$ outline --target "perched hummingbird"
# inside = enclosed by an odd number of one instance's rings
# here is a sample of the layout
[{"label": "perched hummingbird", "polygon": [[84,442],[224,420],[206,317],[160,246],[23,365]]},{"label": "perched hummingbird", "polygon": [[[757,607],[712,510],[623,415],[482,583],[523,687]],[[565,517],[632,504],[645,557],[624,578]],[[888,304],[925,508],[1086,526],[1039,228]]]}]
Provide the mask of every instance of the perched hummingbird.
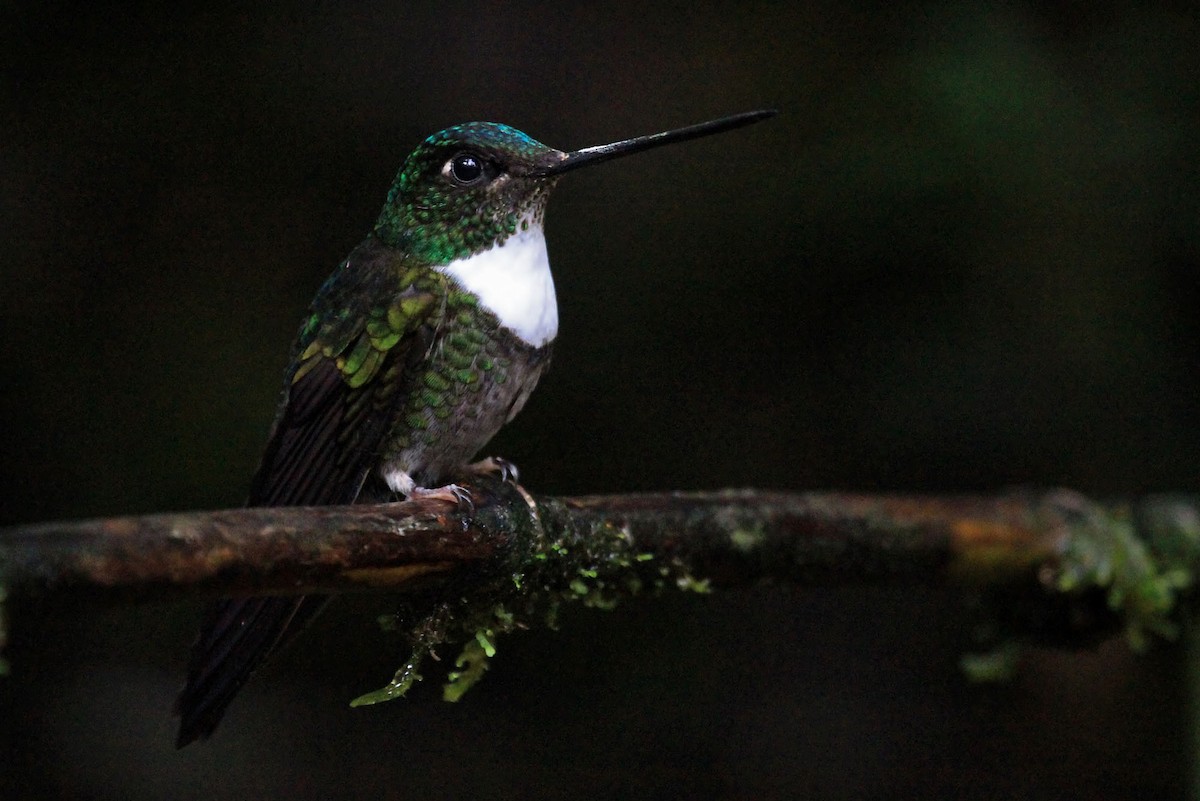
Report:
[{"label": "perched hummingbird", "polygon": [[[775,111],[754,111],[675,130],[567,152],[553,149],[504,124],[476,122],[451,127],[426,139],[403,163],[371,234],[339,265],[317,294],[300,329],[286,374],[282,401],[248,498],[248,506],[334,505],[430,496],[456,503],[468,499],[465,490],[444,481],[467,473],[509,468],[502,460],[467,463],[522,408],[548,364],[559,321],[543,226],[546,202],[559,177],[570,170],[655,147],[734,129],[773,116]],[[187,682],[175,705],[181,720],[177,748],[211,734],[238,690],[269,654],[298,631],[324,605],[325,597],[259,597],[219,601],[207,611],[189,662]]]}]

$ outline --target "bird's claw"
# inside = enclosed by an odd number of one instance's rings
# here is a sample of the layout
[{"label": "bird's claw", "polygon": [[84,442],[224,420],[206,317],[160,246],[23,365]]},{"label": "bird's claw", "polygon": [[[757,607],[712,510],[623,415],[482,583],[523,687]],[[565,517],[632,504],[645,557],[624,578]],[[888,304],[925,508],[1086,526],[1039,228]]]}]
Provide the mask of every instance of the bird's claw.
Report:
[{"label": "bird's claw", "polygon": [[499,475],[500,480],[505,482],[518,483],[519,473],[517,466],[512,462],[502,457],[489,456],[468,466],[468,472],[478,475]]},{"label": "bird's claw", "polygon": [[423,499],[439,500],[472,510],[475,509],[471,493],[468,489],[456,484],[448,484],[441,487],[429,488],[414,487],[409,498],[418,499]]}]

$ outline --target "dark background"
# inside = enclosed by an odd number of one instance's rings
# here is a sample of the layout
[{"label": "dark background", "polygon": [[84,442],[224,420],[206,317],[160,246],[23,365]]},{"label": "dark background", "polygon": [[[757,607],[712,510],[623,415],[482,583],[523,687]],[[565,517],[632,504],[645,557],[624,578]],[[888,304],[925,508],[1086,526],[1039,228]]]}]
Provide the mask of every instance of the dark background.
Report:
[{"label": "dark background", "polygon": [[[547,226],[563,321],[554,366],[524,413],[487,449],[515,460],[529,489],[555,494],[739,486],[944,492],[1061,485],[1099,495],[1198,488],[1199,49],[1194,7],[1111,3],[889,4],[594,5],[568,15],[559,4],[319,4],[149,8],[49,3],[0,5],[0,421],[0,522],[234,506],[242,500],[274,408],[288,344],[316,286],[369,229],[403,156],[430,132],[469,119],[505,121],[558,148],[580,147],[766,105],[783,109],[773,122],[569,175],[552,199]],[[487,679],[456,706],[437,701],[437,670],[407,701],[352,711],[347,700],[388,680],[403,653],[373,622],[386,598],[347,599],[248,686],[211,742],[174,752],[170,711],[200,603],[97,607],[60,601],[14,605],[10,678],[0,681],[0,796],[30,798],[607,798],[1180,797],[1193,745],[1181,649],[1134,658],[1120,640],[1081,653],[1031,651],[1011,686],[969,687],[955,669],[967,627],[961,599],[947,591],[907,587],[756,591],[631,602],[611,614],[572,609],[559,631],[506,636]]]}]

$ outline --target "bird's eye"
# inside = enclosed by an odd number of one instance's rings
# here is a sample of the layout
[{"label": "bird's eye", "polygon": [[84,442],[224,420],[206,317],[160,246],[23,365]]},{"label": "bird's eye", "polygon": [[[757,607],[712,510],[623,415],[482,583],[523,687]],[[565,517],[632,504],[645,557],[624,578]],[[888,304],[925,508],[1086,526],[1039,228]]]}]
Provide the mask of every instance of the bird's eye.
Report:
[{"label": "bird's eye", "polygon": [[485,164],[481,158],[471,153],[462,153],[453,157],[446,165],[444,171],[457,183],[465,185],[477,182],[485,174]]}]

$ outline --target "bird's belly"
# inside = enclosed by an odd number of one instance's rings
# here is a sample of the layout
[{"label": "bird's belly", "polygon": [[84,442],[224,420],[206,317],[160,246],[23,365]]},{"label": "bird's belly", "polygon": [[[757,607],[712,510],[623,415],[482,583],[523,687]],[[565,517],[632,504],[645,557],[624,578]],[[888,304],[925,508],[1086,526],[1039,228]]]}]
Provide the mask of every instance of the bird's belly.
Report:
[{"label": "bird's belly", "polygon": [[490,337],[477,344],[450,336],[437,344],[424,374],[417,376],[406,398],[400,401],[401,410],[385,444],[380,473],[386,475],[401,471],[412,477],[418,486],[435,486],[448,480],[457,469],[467,464],[524,405],[549,361],[549,347],[534,348],[516,339]]}]

